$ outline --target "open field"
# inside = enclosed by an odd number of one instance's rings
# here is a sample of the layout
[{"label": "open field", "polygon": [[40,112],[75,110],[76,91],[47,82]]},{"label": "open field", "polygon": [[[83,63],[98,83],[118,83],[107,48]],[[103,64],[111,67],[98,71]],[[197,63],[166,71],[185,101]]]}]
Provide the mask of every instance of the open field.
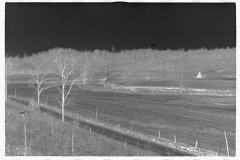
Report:
[{"label": "open field", "polygon": [[[80,89],[81,88],[97,91],[105,91],[122,92],[126,92],[133,93],[133,92],[150,94],[175,93],[179,93],[180,89],[180,82],[176,80],[172,80],[146,81],[138,82],[138,81],[131,83],[127,83],[117,82],[119,83],[111,82],[106,83],[101,81],[101,77],[96,77],[87,82],[87,85],[81,85]],[[236,96],[236,78],[224,77],[226,78],[217,77],[219,78],[202,78],[204,79],[189,78],[188,81],[183,83],[182,92],[186,94],[196,94],[211,95],[215,95]],[[28,74],[14,74],[9,77],[8,83],[14,84],[15,83],[19,84],[21,83],[26,84],[31,80],[31,76]],[[51,74],[46,76],[50,78],[61,79],[57,74]],[[69,76],[69,81],[74,78],[73,76]],[[49,85],[56,84],[56,80],[51,84],[47,84]]]},{"label": "open field", "polygon": [[[6,141],[5,156],[20,156],[24,155],[29,156],[154,156],[154,153],[148,152],[139,148],[137,149],[131,146],[109,139],[104,138],[104,136],[99,135],[93,132],[89,135],[89,131],[81,128],[77,128],[76,126],[69,123],[64,123],[58,120],[53,117],[35,110],[31,110],[31,108],[10,101],[6,101],[5,114],[5,135]],[[29,111],[29,118],[22,118],[18,113],[22,111]],[[26,134],[24,132],[24,123],[26,128]],[[25,135],[26,135],[26,148],[25,145]]]},{"label": "open field", "polygon": [[[230,155],[235,155],[236,123],[236,97],[199,96],[179,94],[177,95],[147,95],[107,92],[96,92],[85,90],[75,88],[69,97],[74,99],[66,108],[67,110],[87,116],[95,117],[96,109],[98,106],[98,118],[103,121],[118,125],[119,124],[125,128],[130,128],[132,122],[133,130],[152,135],[158,136],[159,130],[161,131],[161,136],[167,139],[173,140],[175,134],[177,138],[177,141],[192,145],[194,146],[197,139],[198,141],[198,146],[204,148],[216,151],[220,148],[220,155],[226,155],[226,148],[224,136],[224,130],[227,133],[230,151]],[[9,84],[8,89],[9,95],[14,95],[15,87],[18,96],[33,98],[36,98],[36,94],[34,90],[23,84],[19,85],[15,84]],[[52,88],[43,92],[41,99],[41,103],[45,103],[48,95],[48,104],[58,106],[57,102],[53,96],[58,94],[56,89]],[[217,103],[221,103],[223,105],[218,105]]]}]

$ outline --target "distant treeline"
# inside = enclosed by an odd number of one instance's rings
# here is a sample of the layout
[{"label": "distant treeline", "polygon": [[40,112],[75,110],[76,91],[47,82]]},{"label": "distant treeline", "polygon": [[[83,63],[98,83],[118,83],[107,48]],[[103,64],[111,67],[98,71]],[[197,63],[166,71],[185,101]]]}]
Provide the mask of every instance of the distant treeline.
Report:
[{"label": "distant treeline", "polygon": [[72,57],[77,65],[79,66],[79,71],[83,69],[84,60],[89,61],[89,75],[95,76],[96,75],[103,77],[105,77],[108,71],[109,77],[115,78],[113,74],[117,75],[124,81],[129,81],[139,79],[158,79],[171,78],[176,79],[184,72],[185,75],[190,77],[195,75],[199,72],[204,72],[208,68],[215,69],[222,66],[232,65],[236,65],[236,49],[232,48],[208,50],[206,49],[190,50],[186,51],[182,50],[163,50],[163,51],[148,49],[126,50],[119,52],[112,52],[103,50],[87,51],[79,51],[72,49],[56,48],[41,52],[20,58],[19,56],[11,57],[6,56],[5,61],[13,63],[12,74],[31,74],[43,61],[45,67],[41,71],[49,74],[59,72],[55,63],[54,60],[57,54],[67,57]]}]

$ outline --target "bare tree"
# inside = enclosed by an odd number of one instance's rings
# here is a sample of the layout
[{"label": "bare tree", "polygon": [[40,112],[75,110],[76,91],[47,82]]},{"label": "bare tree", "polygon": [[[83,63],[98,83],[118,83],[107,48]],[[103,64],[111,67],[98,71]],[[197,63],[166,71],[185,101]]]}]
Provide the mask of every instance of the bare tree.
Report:
[{"label": "bare tree", "polygon": [[5,58],[5,98],[7,98],[7,84],[8,86],[7,82],[8,84],[8,78],[13,72],[13,68],[14,64],[13,59],[12,57],[7,57],[9,58]]},{"label": "bare tree", "polygon": [[[76,60],[74,57],[68,55],[63,53],[61,53],[61,49],[55,56],[54,62],[56,63],[59,73],[59,74],[61,77],[61,87],[59,90],[61,94],[61,100],[60,102],[57,98],[58,103],[61,105],[62,109],[62,121],[64,121],[64,117],[65,106],[69,104],[70,100],[66,101],[72,89],[73,85],[75,82],[80,80],[82,76],[82,75],[76,78],[70,79],[70,76],[73,76],[74,73],[77,69],[78,68]],[[69,89],[67,89],[68,84],[69,82],[70,86]]]},{"label": "bare tree", "polygon": [[113,57],[112,59],[113,56],[111,52],[111,55],[109,59],[107,59],[106,64],[107,62],[106,67],[107,67],[106,70],[107,68],[106,73],[106,79],[105,83],[106,85],[109,79],[110,74],[113,63],[113,59],[112,61]]},{"label": "bare tree", "polygon": [[107,60],[107,65],[106,78],[105,84],[108,82],[109,78],[110,67],[109,60]]},{"label": "bare tree", "polygon": [[40,107],[39,105],[40,103],[40,96],[41,92],[53,86],[50,85],[46,86],[47,83],[51,80],[53,80],[53,78],[49,78],[45,77],[47,76],[46,70],[45,70],[47,66],[46,62],[44,60],[40,62],[38,59],[38,62],[35,63],[36,66],[35,67],[32,71],[31,75],[32,77],[31,82],[30,80],[29,85],[35,89],[36,89],[37,93],[37,102],[38,100],[37,107],[39,111]]},{"label": "bare tree", "polygon": [[113,45],[111,48],[111,52],[115,52],[115,47]]},{"label": "bare tree", "polygon": [[88,74],[90,67],[90,61],[86,58],[84,58],[83,61],[83,70],[82,79],[82,83],[85,85],[88,79]]},{"label": "bare tree", "polygon": [[189,78],[191,72],[191,68],[188,56],[184,56],[182,60],[181,60],[180,75],[180,95],[182,92],[183,88],[191,82],[192,81],[186,78]]}]

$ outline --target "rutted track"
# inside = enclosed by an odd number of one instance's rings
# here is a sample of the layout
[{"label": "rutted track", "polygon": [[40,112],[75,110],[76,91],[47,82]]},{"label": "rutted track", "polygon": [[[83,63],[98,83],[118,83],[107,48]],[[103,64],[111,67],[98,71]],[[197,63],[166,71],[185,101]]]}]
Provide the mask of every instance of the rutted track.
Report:
[{"label": "rutted track", "polygon": [[[109,126],[102,123],[96,122],[90,119],[84,119],[80,117],[76,117],[71,115],[66,114],[65,117],[65,121],[79,126],[80,127],[84,128],[89,130],[91,127],[91,131],[99,134],[106,137],[114,139],[123,143],[126,143],[135,147],[137,147],[145,150],[151,152],[155,153],[162,156],[185,156],[206,155],[205,153],[200,151],[198,152],[193,148],[191,147],[186,149],[186,147],[180,147],[178,146],[163,139],[160,140],[152,139],[147,136],[143,136],[130,131],[122,131],[116,127],[109,127]],[[43,105],[41,105],[40,108],[41,111],[51,115],[59,119],[62,117],[60,112],[47,108]],[[22,104],[28,106],[31,104],[26,100],[10,97],[9,99]]]}]

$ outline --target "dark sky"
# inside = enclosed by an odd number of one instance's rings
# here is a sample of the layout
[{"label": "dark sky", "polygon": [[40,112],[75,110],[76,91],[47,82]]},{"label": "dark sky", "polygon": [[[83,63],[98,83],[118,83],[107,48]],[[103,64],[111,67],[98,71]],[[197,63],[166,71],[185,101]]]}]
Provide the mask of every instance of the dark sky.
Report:
[{"label": "dark sky", "polygon": [[128,49],[150,48],[162,50],[167,49],[178,49],[182,48],[189,49],[210,48],[236,47],[236,8],[235,3],[118,3],[114,3],[20,3],[6,3],[5,17],[5,36],[6,52],[13,54],[21,54],[26,53],[30,54],[48,50],[56,47],[67,48],[74,48],[78,50],[90,50],[101,49],[110,50],[113,45],[117,51]]}]

